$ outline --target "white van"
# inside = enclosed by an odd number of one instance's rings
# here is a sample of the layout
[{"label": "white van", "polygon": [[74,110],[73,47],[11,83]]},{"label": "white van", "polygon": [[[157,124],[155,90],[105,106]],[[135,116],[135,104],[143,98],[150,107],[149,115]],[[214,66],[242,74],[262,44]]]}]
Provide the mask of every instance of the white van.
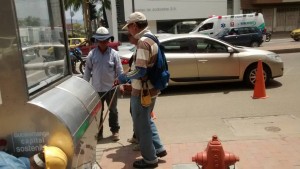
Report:
[{"label": "white van", "polygon": [[228,30],[233,27],[237,28],[238,27],[256,27],[260,29],[262,32],[265,28],[265,25],[263,15],[260,13],[252,13],[250,14],[239,14],[235,15],[217,16],[213,16],[207,19],[202,22],[191,31],[190,33],[198,33],[208,35],[208,36],[216,38],[221,37],[224,32],[224,30]]}]

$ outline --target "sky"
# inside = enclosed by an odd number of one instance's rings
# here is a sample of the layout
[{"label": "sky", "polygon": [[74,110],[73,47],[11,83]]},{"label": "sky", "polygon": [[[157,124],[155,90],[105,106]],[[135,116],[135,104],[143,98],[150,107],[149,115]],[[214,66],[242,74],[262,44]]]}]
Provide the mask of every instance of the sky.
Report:
[{"label": "sky", "polygon": [[[74,15],[72,19],[75,20],[83,20],[82,9],[81,8],[76,12],[74,12]],[[71,19],[70,10],[66,10],[68,11],[65,11],[65,15],[66,19],[69,19],[67,20]]]},{"label": "sky", "polygon": [[[15,0],[15,2],[17,10],[18,18],[25,18],[28,16],[39,17],[37,18],[44,19],[49,19],[49,16],[47,12],[43,12],[48,10],[47,5],[47,1],[45,0]],[[72,19],[73,19],[74,23],[77,21],[82,22],[83,18],[82,12],[82,8],[79,8],[77,12],[74,12],[74,15]],[[66,11],[65,12],[66,21],[71,19],[70,13],[70,9]],[[96,8],[99,9],[101,5],[98,2]]]}]

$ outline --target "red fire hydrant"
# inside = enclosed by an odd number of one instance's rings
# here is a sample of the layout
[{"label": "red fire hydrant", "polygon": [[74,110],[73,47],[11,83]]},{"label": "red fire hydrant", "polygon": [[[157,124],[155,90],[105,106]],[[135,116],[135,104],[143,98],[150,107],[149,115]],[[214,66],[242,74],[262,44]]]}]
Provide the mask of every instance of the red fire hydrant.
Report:
[{"label": "red fire hydrant", "polygon": [[239,157],[231,153],[227,152],[224,151],[220,141],[219,141],[217,136],[215,134],[212,138],[212,139],[208,144],[206,149],[202,152],[197,153],[193,158],[192,156],[192,161],[197,163],[197,164],[202,166],[202,169],[228,169],[230,165],[232,165],[239,161]]}]

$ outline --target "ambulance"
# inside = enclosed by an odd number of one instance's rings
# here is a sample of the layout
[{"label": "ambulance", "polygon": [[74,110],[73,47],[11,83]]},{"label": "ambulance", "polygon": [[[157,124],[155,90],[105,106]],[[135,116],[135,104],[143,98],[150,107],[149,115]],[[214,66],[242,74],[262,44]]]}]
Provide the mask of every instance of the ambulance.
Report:
[{"label": "ambulance", "polygon": [[230,28],[247,27],[256,27],[260,29],[262,32],[265,28],[265,24],[263,16],[261,13],[252,13],[248,14],[239,14],[235,15],[217,16],[212,16],[202,22],[197,26],[190,32],[191,34],[198,33],[207,35],[211,37],[217,38],[221,36],[224,32],[225,30],[229,30]]}]

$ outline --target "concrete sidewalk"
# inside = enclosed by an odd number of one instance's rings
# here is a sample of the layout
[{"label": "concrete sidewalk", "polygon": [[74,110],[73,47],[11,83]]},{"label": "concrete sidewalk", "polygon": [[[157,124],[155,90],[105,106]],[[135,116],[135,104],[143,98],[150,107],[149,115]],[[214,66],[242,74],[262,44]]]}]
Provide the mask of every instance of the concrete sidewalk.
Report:
[{"label": "concrete sidewalk", "polygon": [[[256,140],[240,140],[221,142],[225,151],[230,152],[240,157],[240,161],[235,164],[235,169],[300,169],[300,137],[285,137],[280,139],[276,138]],[[168,153],[166,157],[159,159],[159,165],[156,169],[197,169],[196,163],[192,162],[192,157],[206,148],[208,142],[202,142],[198,143],[182,143],[165,145]],[[132,164],[135,159],[141,158],[140,153],[132,150],[132,145],[123,145],[119,143],[100,144],[97,145],[97,151],[104,151],[98,157],[98,162],[103,169],[133,169]]]}]

